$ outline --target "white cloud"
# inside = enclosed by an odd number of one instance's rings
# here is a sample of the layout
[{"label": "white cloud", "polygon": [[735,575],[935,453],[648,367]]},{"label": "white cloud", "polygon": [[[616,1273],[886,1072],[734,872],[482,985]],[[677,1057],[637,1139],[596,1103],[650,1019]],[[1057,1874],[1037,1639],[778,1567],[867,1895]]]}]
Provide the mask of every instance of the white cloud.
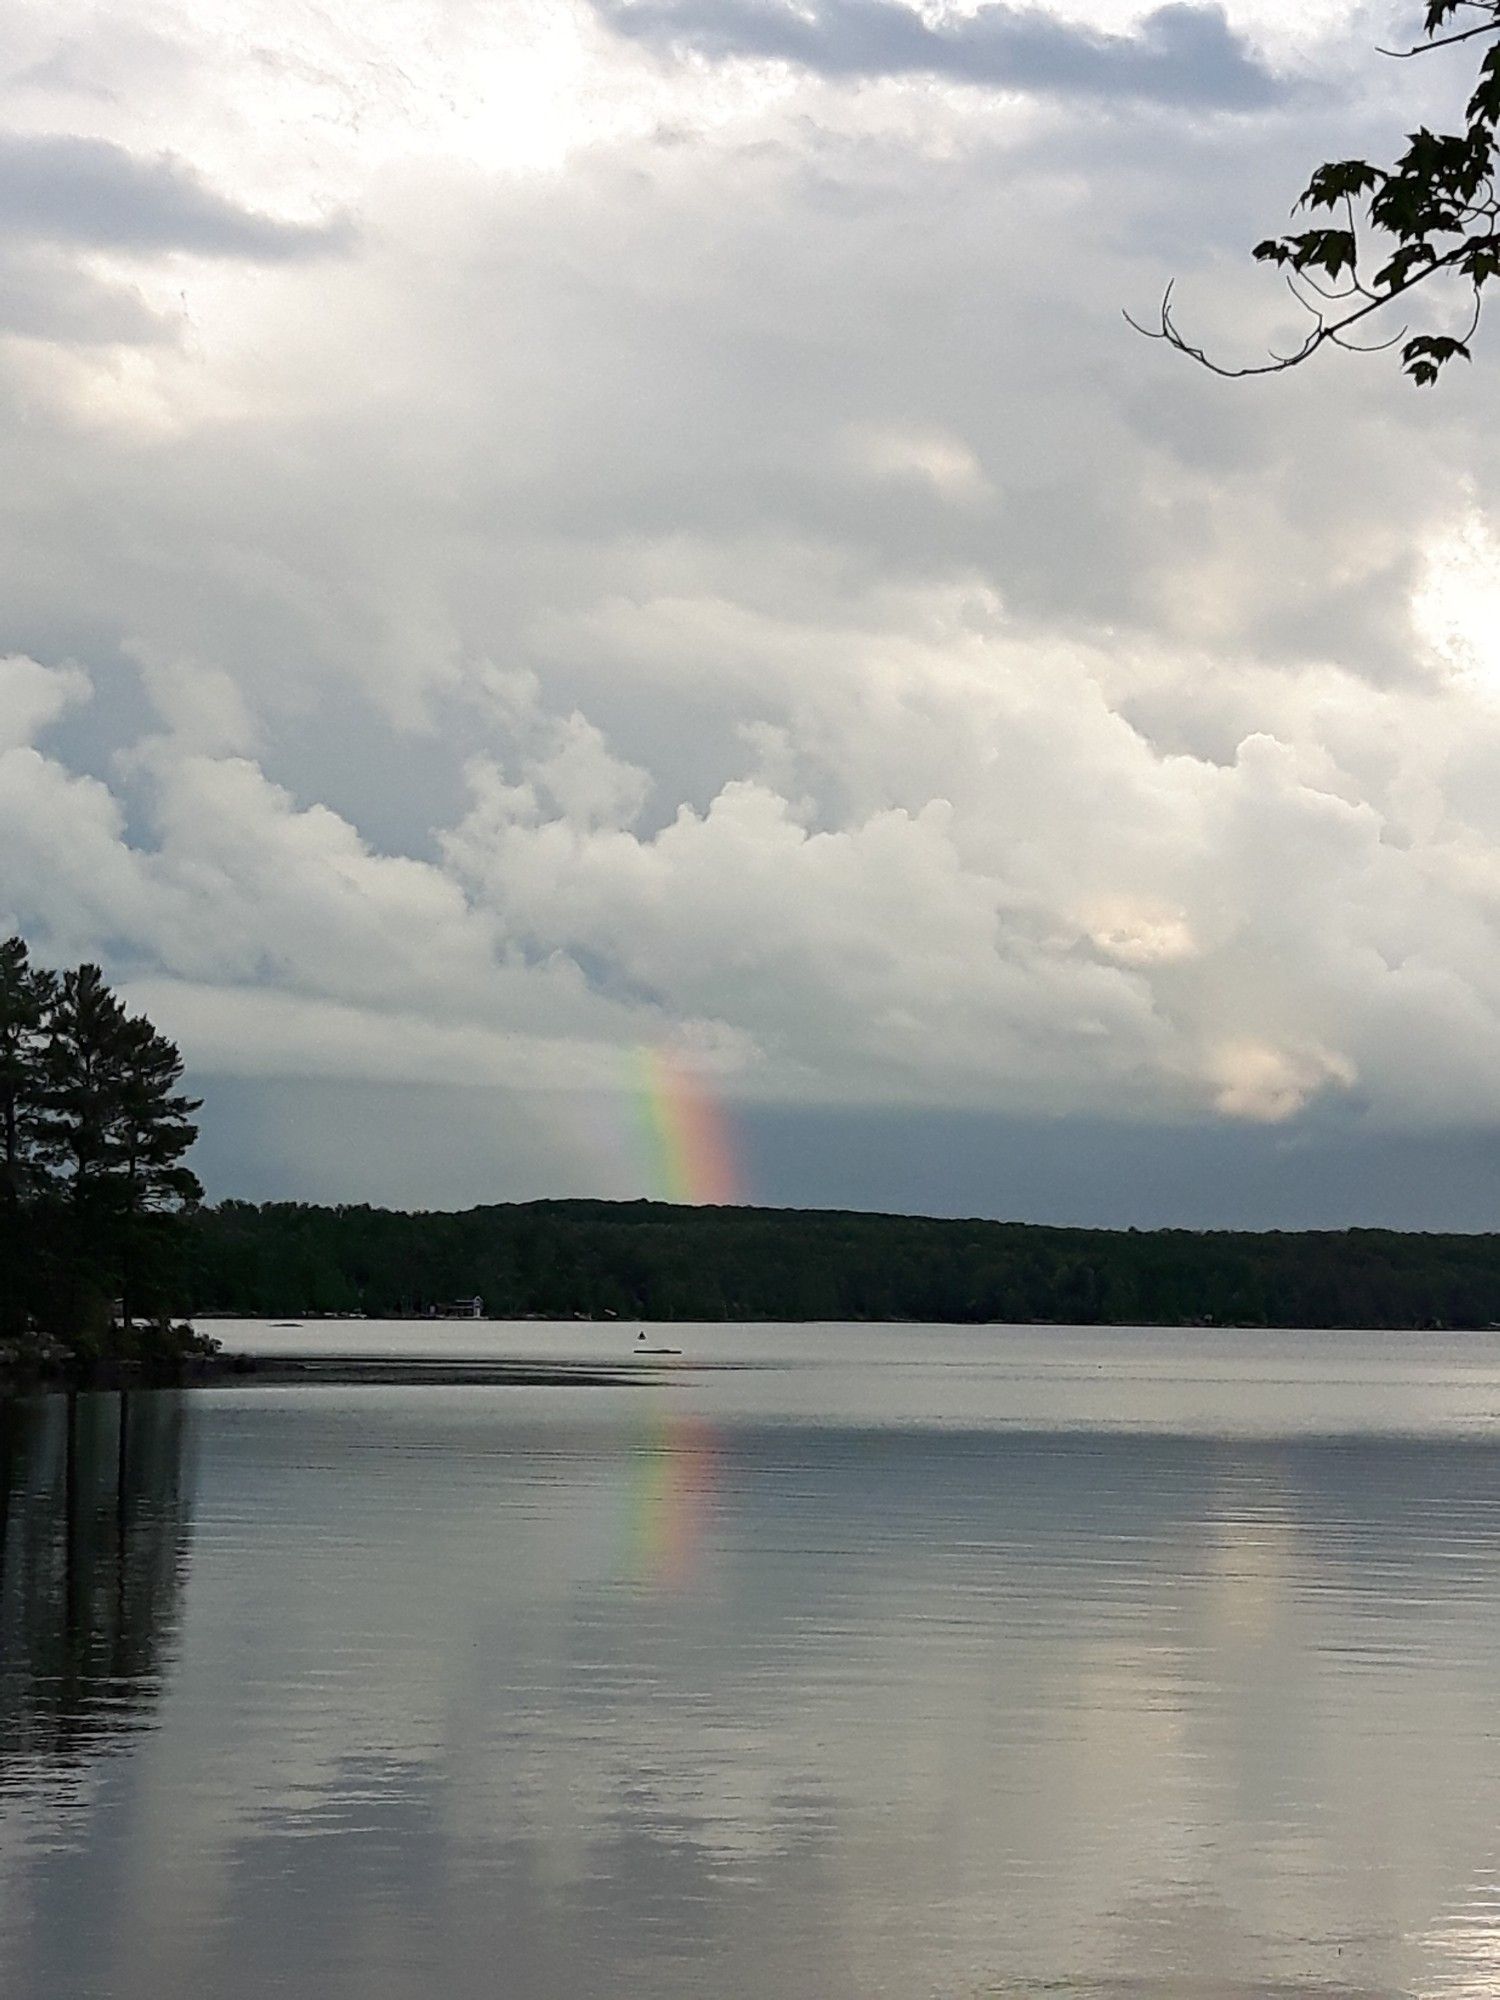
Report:
[{"label": "white cloud", "polygon": [[436,1021],[425,1015],[251,986],[203,985],[148,979],[123,988],[129,1004],[167,1021],[191,1062],[201,1073],[235,1077],[339,1078],[484,1088],[587,1091],[614,1087],[620,1074],[620,1040],[569,1039],[557,1032],[527,1034],[509,1026],[498,1008],[501,1025]]},{"label": "white cloud", "polygon": [[[8,17],[0,107],[40,160],[174,163],[129,183],[234,234],[359,219],[337,254],[254,263],[171,242],[69,240],[0,353],[0,422],[13,470],[0,495],[0,784],[0,909],[58,955],[102,952],[210,1070],[569,1083],[640,1042],[677,1041],[758,1098],[1270,1120],[1325,1102],[1408,1124],[1500,1117],[1500,719],[1493,662],[1494,379],[1481,369],[1423,401],[1370,363],[1233,389],[1174,366],[1117,321],[1181,259],[1189,294],[1237,340],[1265,296],[1239,252],[1286,200],[1289,156],[1317,157],[1328,106],[1174,130],[1152,113],[1077,114],[910,82],[868,86],[663,62],[606,34],[589,8],[122,8],[104,25],[72,2]],[[1273,61],[1352,61],[1271,0],[1231,17]]]},{"label": "white cloud", "polygon": [[1356,1081],[1354,1068],[1345,1058],[1316,1049],[1286,1050],[1254,1042],[1235,1042],[1213,1053],[1210,1071],[1217,1085],[1214,1097],[1215,1107],[1228,1116],[1275,1124],[1294,1116],[1319,1089],[1331,1083],[1346,1087]]},{"label": "white cloud", "polygon": [[1491,698],[1500,698],[1500,543],[1482,511],[1475,506],[1446,530],[1433,535],[1425,549],[1423,574],[1413,598],[1413,623],[1418,634],[1436,658],[1457,673],[1471,677]]},{"label": "white cloud", "polygon": [[30,746],[35,736],[62,714],[69,704],[87,698],[90,687],[86,676],[77,668],[48,668],[20,654],[0,659],[0,749],[11,750]]},{"label": "white cloud", "polygon": [[940,496],[961,504],[989,496],[993,490],[972,450],[961,439],[944,430],[898,425],[854,425],[847,432],[845,443],[852,469],[878,480],[927,485]]},{"label": "white cloud", "polygon": [[192,658],[156,656],[146,647],[134,648],[146,693],[164,728],[179,746],[208,754],[248,751],[256,747],[257,729],[242,693],[232,678],[220,668]]}]

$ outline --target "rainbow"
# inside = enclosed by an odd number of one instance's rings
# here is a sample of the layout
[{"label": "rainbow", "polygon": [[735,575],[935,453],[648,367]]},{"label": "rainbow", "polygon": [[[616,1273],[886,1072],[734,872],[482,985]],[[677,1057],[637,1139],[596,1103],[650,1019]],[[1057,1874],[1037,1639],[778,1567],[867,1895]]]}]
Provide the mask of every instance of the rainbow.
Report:
[{"label": "rainbow", "polygon": [[639,1125],[653,1188],[660,1199],[680,1203],[715,1205],[733,1204],[743,1199],[741,1178],[727,1118],[702,1081],[664,1050],[642,1049],[636,1052]]}]

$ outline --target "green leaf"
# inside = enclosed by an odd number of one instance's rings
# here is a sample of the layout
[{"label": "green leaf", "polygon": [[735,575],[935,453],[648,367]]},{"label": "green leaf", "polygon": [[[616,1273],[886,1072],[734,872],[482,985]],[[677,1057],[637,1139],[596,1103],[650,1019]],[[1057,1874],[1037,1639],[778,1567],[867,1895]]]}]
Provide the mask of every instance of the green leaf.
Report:
[{"label": "green leaf", "polygon": [[1436,253],[1427,242],[1417,241],[1403,246],[1375,276],[1374,285],[1379,290],[1393,290],[1406,285],[1417,268],[1423,265],[1430,266],[1436,262]]},{"label": "green leaf", "polygon": [[1298,271],[1322,269],[1335,280],[1344,269],[1353,269],[1357,251],[1356,239],[1353,230],[1309,230],[1290,240],[1292,265]]},{"label": "green leaf", "polygon": [[1481,66],[1479,81],[1466,109],[1466,114],[1472,124],[1492,126],[1500,119],[1500,43],[1488,53]]},{"label": "green leaf", "polygon": [[1326,163],[1313,174],[1299,204],[1311,208],[1333,208],[1348,199],[1357,199],[1379,184],[1386,177],[1383,171],[1362,160],[1353,159]]},{"label": "green leaf", "polygon": [[1419,335],[1407,342],[1402,349],[1402,358],[1407,371],[1418,385],[1429,385],[1435,381],[1441,368],[1453,358],[1472,359],[1471,352],[1465,343],[1451,336]]},{"label": "green leaf", "polygon": [[1424,33],[1430,37],[1436,34],[1441,27],[1456,13],[1463,0],[1428,0],[1425,12]]},{"label": "green leaf", "polygon": [[1455,261],[1455,267],[1479,289],[1492,278],[1500,277],[1500,236],[1490,235],[1470,242]]}]

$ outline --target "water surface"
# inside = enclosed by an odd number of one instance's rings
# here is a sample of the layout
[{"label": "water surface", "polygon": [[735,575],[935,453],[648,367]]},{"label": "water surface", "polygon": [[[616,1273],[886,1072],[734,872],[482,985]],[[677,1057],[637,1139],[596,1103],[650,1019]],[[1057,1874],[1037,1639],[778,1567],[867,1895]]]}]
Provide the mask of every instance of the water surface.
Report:
[{"label": "water surface", "polygon": [[[8,1996],[326,2000],[614,1995],[739,1996],[1486,1994],[1500,1990],[1500,1353],[1496,1336],[1262,1335],[1119,1329],[653,1328],[685,1353],[624,1388],[231,1388],[130,1398],[122,1449],[116,1396],[11,1405],[0,1438],[0,1989]],[[557,1360],[619,1358],[636,1328],[324,1325],[232,1330],[264,1351],[466,1352]]]}]

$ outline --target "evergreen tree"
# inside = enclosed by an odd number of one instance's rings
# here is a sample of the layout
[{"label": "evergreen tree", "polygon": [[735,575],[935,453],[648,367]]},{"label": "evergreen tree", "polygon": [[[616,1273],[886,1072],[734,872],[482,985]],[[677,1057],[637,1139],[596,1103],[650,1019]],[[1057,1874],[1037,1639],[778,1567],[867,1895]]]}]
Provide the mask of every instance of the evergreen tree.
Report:
[{"label": "evergreen tree", "polygon": [[161,1276],[164,1217],[199,1200],[201,1189],[181,1160],[197,1134],[190,1117],[198,1104],[178,1091],[183,1066],[177,1049],[143,1016],[130,1016],[95,964],[86,964],[62,976],[48,1012],[42,1062],[42,1108],[38,1123],[38,1149],[54,1176],[70,1332],[100,1324],[117,1292],[127,1321],[138,1300],[132,1294]]},{"label": "evergreen tree", "polygon": [[24,1322],[29,1306],[32,1259],[28,1255],[29,1213],[40,1195],[42,1175],[36,1144],[42,1089],[42,1033],[55,990],[53,975],[31,965],[25,941],[14,935],[0,943],[0,1338],[15,1333]]},{"label": "evergreen tree", "polygon": [[65,1202],[74,1215],[82,1216],[99,1206],[117,1143],[118,1126],[123,1110],[123,1059],[127,1033],[126,1009],[105,983],[99,966],[86,964],[62,976],[48,1017],[44,1057],[44,1108],[39,1122],[41,1151],[58,1177]]},{"label": "evergreen tree", "polygon": [[198,1135],[191,1118],[202,1102],[180,1093],[183,1065],[179,1050],[142,1015],[127,1018],[120,1040],[119,1119],[113,1138],[113,1180],[119,1233],[122,1316],[128,1326],[133,1306],[150,1302],[149,1293],[161,1271],[166,1243],[162,1220],[201,1201],[202,1185],[181,1160]]},{"label": "evergreen tree", "polygon": [[120,1067],[126,1026],[126,1012],[95,965],[86,964],[62,975],[48,1013],[43,1058],[43,1099],[38,1124],[38,1148],[51,1174],[54,1203],[52,1239],[59,1281],[48,1312],[65,1335],[103,1334],[116,1284],[111,1248],[109,1172],[113,1135],[122,1107]]}]

